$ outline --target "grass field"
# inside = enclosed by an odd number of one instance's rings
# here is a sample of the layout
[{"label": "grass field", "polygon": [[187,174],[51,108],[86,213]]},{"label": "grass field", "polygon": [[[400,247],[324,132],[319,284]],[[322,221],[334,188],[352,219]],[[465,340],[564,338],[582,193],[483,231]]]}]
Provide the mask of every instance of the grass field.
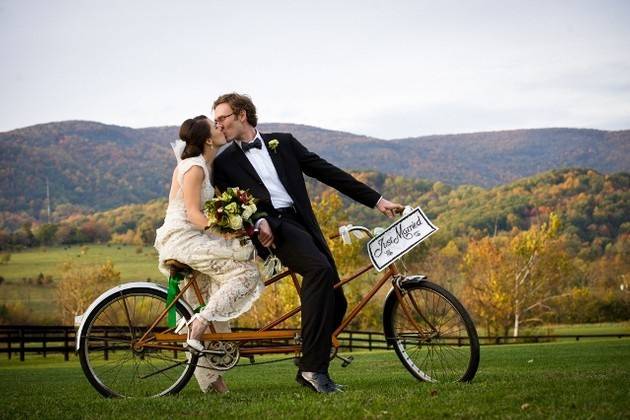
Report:
[{"label": "grass field", "polygon": [[226,379],[232,389],[228,395],[201,394],[193,380],[178,396],[155,399],[129,400],[106,400],[92,389],[84,377],[76,357],[65,363],[59,358],[30,357],[26,362],[0,360],[0,391],[2,406],[0,418],[185,418],[198,417],[241,418],[445,418],[629,418],[630,411],[630,339],[612,339],[554,343],[482,347],[480,370],[472,384],[451,384],[437,385],[418,382],[407,373],[392,352],[355,353],[355,362],[344,370],[335,362],[330,370],[337,382],[348,385],[344,394],[321,396],[299,387],[293,380],[295,369],[289,361],[266,365],[240,366],[227,373]]},{"label": "grass field", "polygon": [[[145,247],[138,253],[139,248],[134,246],[116,245],[111,246],[90,244],[84,247],[79,246],[46,248],[39,248],[11,254],[11,258],[8,264],[0,265],[0,276],[4,277],[5,281],[0,287],[0,304],[15,303],[22,303],[33,310],[35,314],[45,316],[45,312],[52,301],[54,306],[54,283],[59,280],[61,265],[65,262],[71,262],[78,265],[102,264],[110,260],[121,274],[122,282],[141,280],[165,281],[163,276],[157,269],[158,256],[152,247]],[[38,285],[31,281],[22,279],[35,279],[39,273],[53,276],[53,285]]]},{"label": "grass field", "polygon": [[157,269],[157,255],[152,247],[143,247],[142,252],[138,253],[138,247],[122,245],[106,245],[91,244],[84,246],[41,248],[30,249],[26,251],[12,253],[8,264],[0,265],[0,274],[8,283],[19,282],[24,278],[33,278],[39,274],[52,275],[55,280],[59,278],[61,264],[68,261],[78,265],[101,264],[111,260],[114,264],[117,270],[121,272],[122,279],[126,281],[151,278],[160,280],[162,276]]}]

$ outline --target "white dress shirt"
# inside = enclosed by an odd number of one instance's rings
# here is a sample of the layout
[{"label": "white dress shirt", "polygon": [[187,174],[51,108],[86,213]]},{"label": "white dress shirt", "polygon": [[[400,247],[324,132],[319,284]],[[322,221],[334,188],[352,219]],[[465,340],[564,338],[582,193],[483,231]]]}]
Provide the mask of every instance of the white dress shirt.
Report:
[{"label": "white dress shirt", "polygon": [[[293,206],[293,201],[286,189],[280,180],[278,174],[269,154],[267,147],[258,130],[256,130],[256,135],[252,141],[259,137],[262,145],[261,149],[253,148],[249,149],[245,154],[264,184],[270,194],[271,201],[274,208],[283,208]],[[242,148],[241,141],[236,140],[238,146]]]}]

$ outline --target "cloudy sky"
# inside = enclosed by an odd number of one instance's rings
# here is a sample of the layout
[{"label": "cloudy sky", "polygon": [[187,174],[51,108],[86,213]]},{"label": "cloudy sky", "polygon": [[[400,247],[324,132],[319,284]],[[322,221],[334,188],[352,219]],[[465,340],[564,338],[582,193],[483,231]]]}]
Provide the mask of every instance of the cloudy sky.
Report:
[{"label": "cloudy sky", "polygon": [[250,94],[259,109],[259,121],[301,123],[388,139],[422,135],[536,127],[587,127],[605,129],[630,129],[630,1],[616,1],[316,1],[65,1],[0,0],[0,93],[0,131],[51,121],[81,119],[134,127],[173,125],[200,113],[211,114],[211,102],[221,93],[235,91]]}]

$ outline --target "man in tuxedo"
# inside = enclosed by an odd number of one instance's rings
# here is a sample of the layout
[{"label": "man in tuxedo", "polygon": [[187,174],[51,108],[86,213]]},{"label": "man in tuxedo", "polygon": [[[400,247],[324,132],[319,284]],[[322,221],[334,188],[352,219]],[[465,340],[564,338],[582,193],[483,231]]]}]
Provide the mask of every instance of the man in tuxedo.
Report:
[{"label": "man in tuxedo", "polygon": [[256,108],[248,96],[231,93],[219,97],[214,103],[215,124],[232,143],[213,162],[213,185],[223,191],[229,187],[239,187],[247,190],[258,199],[258,209],[268,215],[255,222],[260,234],[254,241],[262,256],[268,253],[267,248],[271,249],[283,264],[303,276],[301,291],[302,355],[296,381],[317,392],[328,393],[339,391],[339,387],[330,378],[328,371],[332,334],[342,321],[348,305],[341,288],[333,289],[334,284],[340,281],[333,258],[313,212],[302,174],[315,178],[368,207],[377,209],[390,217],[402,210],[402,206],[391,202],[369,187],[307,149],[289,133],[261,134],[256,128],[257,122]]}]

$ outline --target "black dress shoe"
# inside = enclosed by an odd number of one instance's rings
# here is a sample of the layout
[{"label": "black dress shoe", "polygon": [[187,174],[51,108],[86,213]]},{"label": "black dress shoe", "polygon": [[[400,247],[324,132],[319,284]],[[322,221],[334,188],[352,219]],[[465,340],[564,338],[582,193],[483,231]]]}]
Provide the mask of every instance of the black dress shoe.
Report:
[{"label": "black dress shoe", "polygon": [[[339,389],[338,390],[343,392],[343,389],[347,386],[345,385],[339,384],[335,382],[330,377],[326,372],[325,376],[326,375],[328,379],[332,386],[333,386]],[[296,380],[300,385],[308,386],[302,382],[306,381],[301,377],[302,371],[299,369],[296,375]]]},{"label": "black dress shoe", "polygon": [[331,393],[342,392],[330,378],[327,374],[323,373],[315,372],[302,372],[298,371],[298,373],[296,377],[296,381],[300,384],[311,389],[312,390],[319,393]]}]

